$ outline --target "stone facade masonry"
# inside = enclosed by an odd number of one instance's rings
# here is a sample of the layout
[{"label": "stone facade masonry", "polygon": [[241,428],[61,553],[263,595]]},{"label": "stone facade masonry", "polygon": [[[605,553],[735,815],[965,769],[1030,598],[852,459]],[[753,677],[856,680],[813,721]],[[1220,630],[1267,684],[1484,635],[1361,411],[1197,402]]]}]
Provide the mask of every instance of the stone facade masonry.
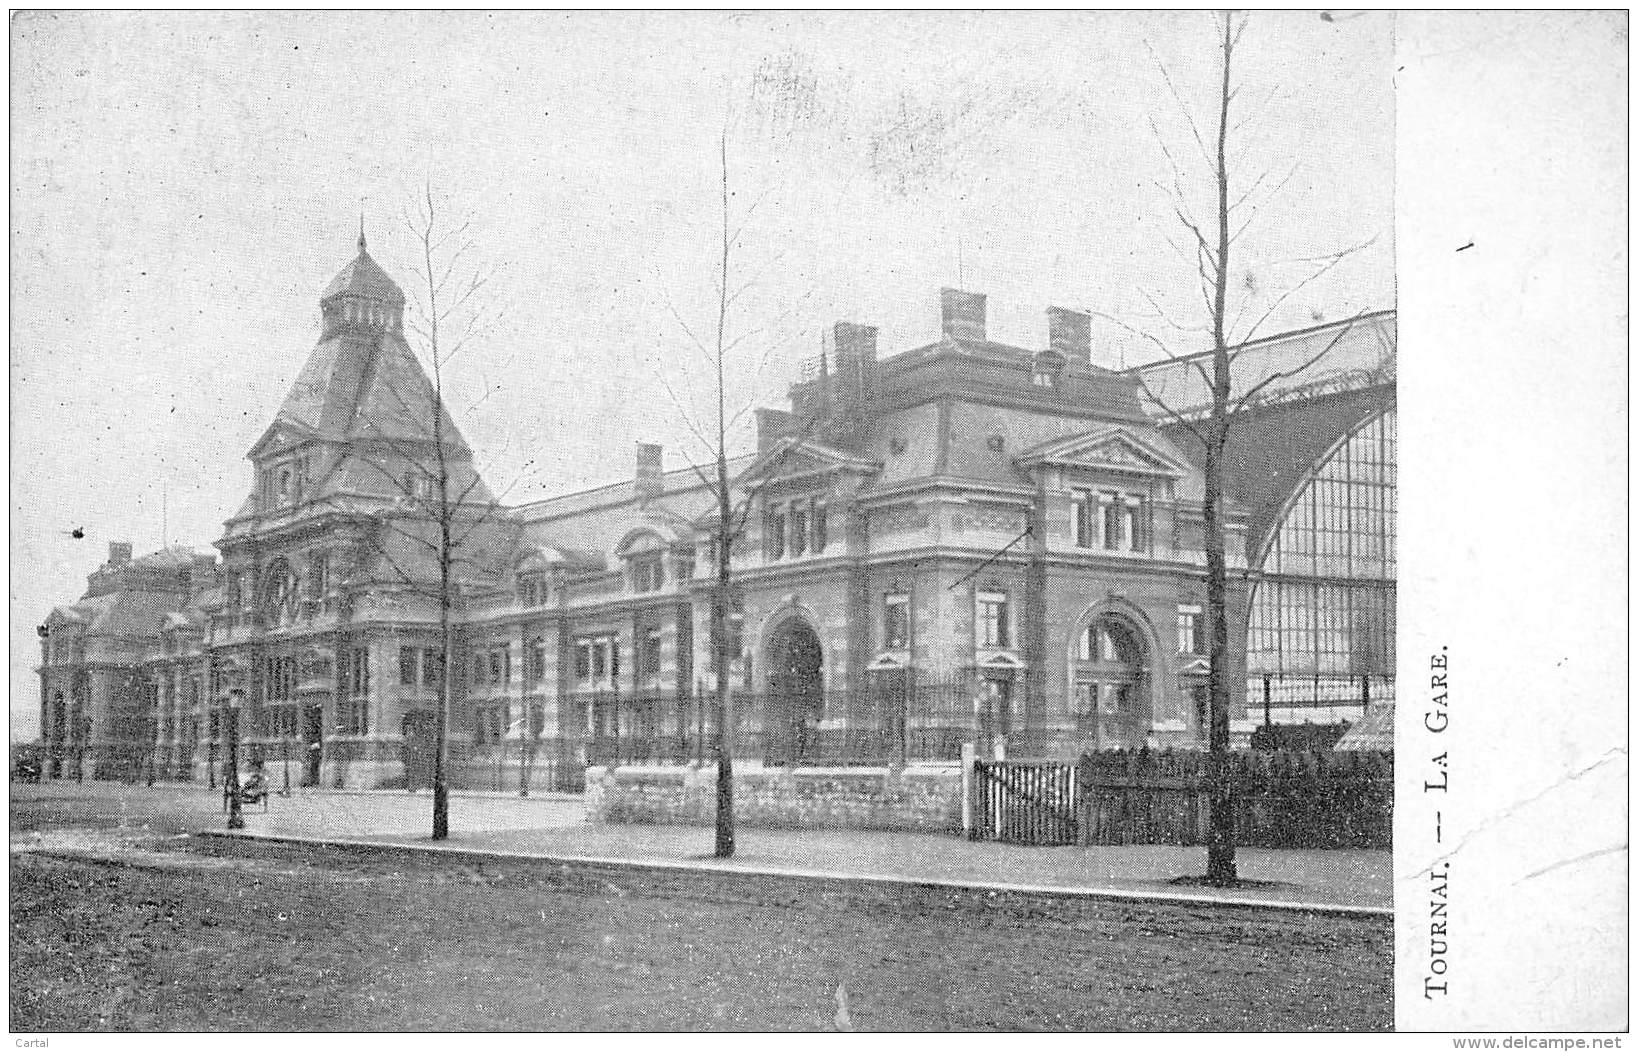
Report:
[{"label": "stone facade masonry", "polygon": [[[735,821],[749,828],[844,828],[938,833],[961,831],[961,774],[958,767],[911,767],[901,769],[865,768],[735,769]],[[652,767],[596,767],[587,770],[586,794],[589,821],[610,823],[712,825],[715,814],[716,766]]]}]

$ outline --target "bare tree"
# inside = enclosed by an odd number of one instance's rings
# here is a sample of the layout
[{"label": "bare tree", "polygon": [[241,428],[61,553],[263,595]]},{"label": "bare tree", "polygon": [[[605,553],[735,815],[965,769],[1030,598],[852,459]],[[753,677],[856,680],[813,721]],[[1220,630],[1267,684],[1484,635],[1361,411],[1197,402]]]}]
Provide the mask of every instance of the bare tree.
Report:
[{"label": "bare tree", "polygon": [[[707,371],[713,412],[703,423],[695,416],[695,407],[659,373],[657,378],[688,429],[713,462],[708,470],[690,460],[690,466],[713,497],[715,511],[712,528],[715,570],[710,617],[717,732],[715,746],[717,767],[714,855],[731,858],[735,850],[732,734],[736,719],[729,666],[734,656],[730,629],[733,604],[733,549],[742,535],[759,486],[736,495],[729,471],[730,437],[755,407],[754,390],[730,412],[729,372],[747,370],[758,377],[783,343],[778,331],[807,296],[799,297],[780,312],[729,336],[733,308],[758,283],[756,277],[737,283],[736,253],[750,218],[768,196],[766,191],[743,210],[735,227],[729,161],[729,120],[725,120],[716,145],[720,207],[720,233],[714,268],[714,324],[709,342],[698,337],[673,304],[667,303],[670,313]],[[813,419],[775,454],[771,467],[800,445],[819,421]],[[792,108],[786,119],[799,122],[804,111]],[[755,353],[753,341],[762,342],[760,353]],[[796,97],[809,106],[807,94]]]},{"label": "bare tree", "polygon": [[[445,396],[445,372],[450,362],[493,329],[503,314],[491,291],[497,268],[480,261],[471,217],[446,217],[444,203],[428,183],[402,218],[417,253],[404,326],[429,374],[430,392],[404,390],[405,378],[383,376],[380,383],[392,402],[381,415],[402,414],[416,425],[413,437],[368,414],[361,414],[361,428],[388,456],[353,451],[398,494],[394,504],[374,514],[371,547],[398,586],[437,605],[439,641],[432,767],[432,838],[448,836],[449,730],[450,706],[456,690],[457,644],[455,616],[468,594],[498,585],[516,526],[505,513],[503,499],[523,476],[521,471],[500,493],[491,493],[469,451],[458,447]],[[470,415],[490,393],[486,391],[466,411]]]},{"label": "bare tree", "polygon": [[1318,350],[1291,367],[1275,370],[1235,392],[1234,363],[1263,327],[1292,297],[1368,245],[1369,241],[1329,254],[1287,261],[1306,273],[1266,303],[1248,327],[1240,324],[1260,309],[1249,293],[1235,309],[1230,302],[1231,257],[1236,243],[1256,219],[1258,204],[1280,191],[1296,169],[1272,182],[1267,171],[1249,179],[1238,195],[1230,143],[1238,131],[1259,118],[1274,92],[1263,99],[1259,110],[1232,124],[1231,111],[1239,95],[1234,60],[1248,17],[1229,11],[1218,16],[1220,66],[1214,101],[1215,133],[1207,140],[1163,63],[1159,70],[1180,109],[1209,176],[1212,203],[1209,224],[1197,222],[1184,189],[1183,166],[1153,121],[1150,126],[1171,169],[1170,206],[1184,233],[1184,244],[1170,243],[1198,277],[1208,325],[1192,327],[1174,320],[1152,295],[1144,298],[1175,333],[1210,331],[1210,355],[1182,355],[1171,342],[1105,314],[1100,314],[1196,373],[1211,394],[1205,415],[1195,418],[1174,407],[1138,373],[1134,373],[1147,396],[1202,447],[1204,466],[1203,512],[1206,555],[1206,611],[1209,646],[1209,821],[1207,882],[1229,886],[1237,882],[1229,743],[1230,675],[1224,466],[1236,419],[1277,383],[1308,371],[1336,347],[1359,316],[1349,319]]}]

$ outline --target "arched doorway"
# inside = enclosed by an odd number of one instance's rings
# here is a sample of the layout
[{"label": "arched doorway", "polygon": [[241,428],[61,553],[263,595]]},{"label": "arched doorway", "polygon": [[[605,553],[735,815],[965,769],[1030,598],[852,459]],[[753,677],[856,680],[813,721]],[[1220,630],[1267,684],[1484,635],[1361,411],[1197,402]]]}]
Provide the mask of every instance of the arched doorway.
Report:
[{"label": "arched doorway", "polygon": [[765,733],[767,760],[776,763],[802,764],[817,760],[821,751],[818,726],[824,710],[823,677],[823,649],[815,632],[805,620],[791,617],[776,628],[766,646],[767,696]]},{"label": "arched doorway", "polygon": [[1133,624],[1118,615],[1106,613],[1094,617],[1079,634],[1073,656],[1074,692],[1078,737],[1084,747],[1104,749],[1141,747],[1146,741],[1147,687],[1143,657],[1142,635]]}]

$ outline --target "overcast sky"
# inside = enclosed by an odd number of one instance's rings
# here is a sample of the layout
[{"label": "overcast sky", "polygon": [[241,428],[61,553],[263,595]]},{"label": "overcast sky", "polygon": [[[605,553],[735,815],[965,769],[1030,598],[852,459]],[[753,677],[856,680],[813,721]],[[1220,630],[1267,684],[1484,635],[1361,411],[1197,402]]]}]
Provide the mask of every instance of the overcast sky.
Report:
[{"label": "overcast sky", "polygon": [[[1049,304],[1109,313],[1186,351],[1201,348],[1203,314],[1192,271],[1167,242],[1182,233],[1166,190],[1174,184],[1158,131],[1198,199],[1205,168],[1178,99],[1194,110],[1206,135],[1217,54],[1210,14],[163,14],[62,12],[12,17],[11,481],[13,738],[37,731],[36,626],[53,605],[74,601],[114,540],[208,548],[249,490],[247,451],[265,428],[318,336],[317,294],[352,255],[361,212],[374,256],[404,284],[413,262],[400,218],[409,195],[429,180],[473,221],[482,257],[496,264],[504,322],[451,366],[451,407],[496,488],[518,502],[627,475],[634,441],[661,441],[678,467],[692,437],[677,401],[705,400],[686,328],[707,339],[714,321],[713,271],[719,227],[717,140],[726,125],[736,244],[730,335],[761,330],[740,347],[734,401],[774,404],[834,320],[878,324],[884,356],[936,338],[941,285],[988,293],[992,337],[1040,347]],[[1267,332],[1393,306],[1392,22],[1389,15],[1255,14],[1243,40],[1238,186],[1267,172],[1231,276],[1236,291],[1264,305],[1302,279],[1305,258],[1372,242],[1282,305]],[[1136,364],[1157,352],[1116,325],[1099,322],[1093,352],[1103,364]]]}]

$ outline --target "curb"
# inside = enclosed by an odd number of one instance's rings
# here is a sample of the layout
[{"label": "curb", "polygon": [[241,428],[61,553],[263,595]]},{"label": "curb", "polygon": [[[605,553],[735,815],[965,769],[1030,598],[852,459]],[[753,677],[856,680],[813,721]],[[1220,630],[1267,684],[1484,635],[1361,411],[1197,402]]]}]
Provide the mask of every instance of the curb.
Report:
[{"label": "curb", "polygon": [[823,881],[942,890],[993,892],[1061,899],[1276,910],[1359,919],[1390,919],[1395,915],[1392,907],[1368,906],[1195,895],[1187,893],[1014,884],[832,872],[768,866],[732,866],[703,862],[544,854],[498,849],[329,838],[212,829],[193,832],[195,836],[228,840],[236,839],[315,846],[327,846],[435,854],[482,859],[525,860],[553,864],[577,864],[629,870],[671,873],[701,873],[724,876],[759,876],[813,882]]}]

